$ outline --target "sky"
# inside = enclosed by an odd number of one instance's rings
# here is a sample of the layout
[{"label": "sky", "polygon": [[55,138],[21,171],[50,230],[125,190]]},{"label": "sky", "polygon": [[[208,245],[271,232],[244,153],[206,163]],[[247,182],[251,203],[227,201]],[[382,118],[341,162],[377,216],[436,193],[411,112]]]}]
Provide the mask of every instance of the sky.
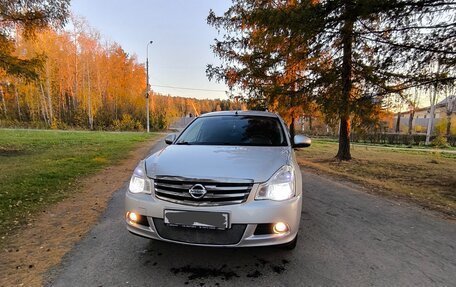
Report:
[{"label": "sky", "polygon": [[[149,46],[149,64],[150,82],[153,91],[176,96],[203,98],[217,98],[226,99],[227,86],[223,83],[210,82],[207,77],[205,71],[207,64],[216,64],[220,62],[213,53],[210,46],[214,42],[214,38],[221,37],[213,27],[207,24],[206,19],[211,8],[219,15],[226,11],[231,4],[229,0],[147,0],[122,1],[118,0],[72,0],[71,5],[74,14],[85,18],[91,26],[100,32],[104,39],[120,44],[125,51],[131,55],[136,54],[139,62],[145,63],[147,52],[147,44],[151,39],[154,43]],[[211,90],[213,91],[199,91],[174,88],[168,87],[175,87]]]}]

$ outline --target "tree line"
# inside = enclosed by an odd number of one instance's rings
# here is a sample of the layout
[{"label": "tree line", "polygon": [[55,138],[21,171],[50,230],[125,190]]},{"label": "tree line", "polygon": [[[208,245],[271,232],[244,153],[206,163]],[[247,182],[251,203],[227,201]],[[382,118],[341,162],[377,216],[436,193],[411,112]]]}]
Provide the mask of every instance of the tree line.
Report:
[{"label": "tree line", "polygon": [[[68,16],[68,1],[41,1],[29,0],[20,2],[14,1],[2,1],[0,7],[2,14],[0,33],[0,124],[5,127],[70,128],[120,130],[143,130],[146,121],[145,108],[146,75],[144,65],[134,56],[127,54],[119,44],[106,42],[97,31],[92,28],[82,19]],[[165,129],[177,117],[236,107],[235,101],[226,100],[199,100],[152,93],[150,98],[151,106],[151,129]]]}]

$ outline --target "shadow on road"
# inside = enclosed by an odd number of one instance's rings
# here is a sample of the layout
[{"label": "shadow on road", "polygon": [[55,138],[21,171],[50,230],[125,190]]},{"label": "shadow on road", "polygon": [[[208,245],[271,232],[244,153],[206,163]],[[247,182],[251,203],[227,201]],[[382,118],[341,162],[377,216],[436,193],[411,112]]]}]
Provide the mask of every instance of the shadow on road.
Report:
[{"label": "shadow on road", "polygon": [[260,278],[269,274],[280,274],[285,273],[290,262],[290,256],[293,251],[287,251],[278,247],[232,248],[200,247],[180,245],[152,240],[146,245],[146,249],[137,251],[138,263],[140,263],[136,268],[141,269],[146,273],[155,267],[159,266],[161,270],[167,270],[169,274],[181,278],[182,284],[186,285],[209,286],[218,286],[225,285],[231,280],[237,278],[248,278],[253,279]]}]

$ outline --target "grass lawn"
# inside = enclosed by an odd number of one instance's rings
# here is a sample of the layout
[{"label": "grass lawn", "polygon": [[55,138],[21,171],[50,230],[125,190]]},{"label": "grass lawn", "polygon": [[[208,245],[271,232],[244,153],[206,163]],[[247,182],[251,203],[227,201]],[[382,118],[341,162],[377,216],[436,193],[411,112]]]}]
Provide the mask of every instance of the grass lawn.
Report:
[{"label": "grass lawn", "polygon": [[440,211],[452,217],[456,217],[456,154],[410,150],[379,148],[369,146],[352,146],[352,155],[354,159],[349,162],[340,162],[334,159],[337,152],[338,144],[334,142],[315,140],[310,147],[297,152],[299,162],[302,166],[306,166],[362,184],[376,193],[380,193],[392,198],[401,198],[413,201],[424,207]]},{"label": "grass lawn", "polygon": [[27,217],[51,204],[60,200],[72,192],[76,192],[77,179],[93,173],[126,157],[129,151],[141,142],[155,138],[157,134],[134,133],[90,132],[68,131],[8,130],[0,129],[0,235],[5,235],[27,221]]}]

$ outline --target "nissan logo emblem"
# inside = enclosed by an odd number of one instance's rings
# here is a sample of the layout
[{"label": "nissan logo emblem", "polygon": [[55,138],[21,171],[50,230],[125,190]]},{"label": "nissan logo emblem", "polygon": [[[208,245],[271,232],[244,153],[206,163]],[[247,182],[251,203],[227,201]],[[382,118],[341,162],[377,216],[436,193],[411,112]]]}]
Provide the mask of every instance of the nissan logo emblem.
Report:
[{"label": "nissan logo emblem", "polygon": [[207,192],[204,186],[200,184],[195,184],[197,185],[192,186],[189,190],[190,195],[194,198],[197,199],[201,199]]}]

